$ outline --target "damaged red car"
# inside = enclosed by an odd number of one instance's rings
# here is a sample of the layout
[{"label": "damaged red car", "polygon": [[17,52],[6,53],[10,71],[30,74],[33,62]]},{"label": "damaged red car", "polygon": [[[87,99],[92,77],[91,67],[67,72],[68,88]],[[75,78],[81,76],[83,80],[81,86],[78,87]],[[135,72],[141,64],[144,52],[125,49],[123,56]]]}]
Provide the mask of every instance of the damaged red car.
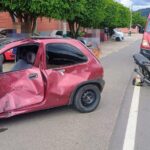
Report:
[{"label": "damaged red car", "polygon": [[103,89],[104,85],[103,74],[103,69],[100,63],[94,56],[86,46],[79,41],[73,39],[49,38],[34,38],[30,39],[25,39],[13,41],[9,41],[1,43],[0,48],[0,56],[11,49],[16,49],[16,61],[8,64],[3,63],[3,69],[0,73],[0,118],[7,118],[16,115],[50,108],[67,105],[72,105],[81,112],[90,112],[96,109],[100,101],[101,97],[101,93]]}]

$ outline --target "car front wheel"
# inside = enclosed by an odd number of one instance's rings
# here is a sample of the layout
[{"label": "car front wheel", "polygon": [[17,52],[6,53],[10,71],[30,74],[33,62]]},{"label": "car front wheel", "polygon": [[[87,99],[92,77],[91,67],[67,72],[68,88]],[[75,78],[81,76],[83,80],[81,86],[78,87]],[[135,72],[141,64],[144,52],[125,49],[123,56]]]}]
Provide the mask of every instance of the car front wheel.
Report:
[{"label": "car front wheel", "polygon": [[91,112],[95,110],[99,104],[101,97],[101,93],[99,88],[95,85],[90,84],[88,85],[82,86],[82,87],[78,89],[74,97],[74,105],[77,110],[84,113],[89,112]]},{"label": "car front wheel", "polygon": [[118,37],[117,36],[116,41],[121,41],[120,37]]}]

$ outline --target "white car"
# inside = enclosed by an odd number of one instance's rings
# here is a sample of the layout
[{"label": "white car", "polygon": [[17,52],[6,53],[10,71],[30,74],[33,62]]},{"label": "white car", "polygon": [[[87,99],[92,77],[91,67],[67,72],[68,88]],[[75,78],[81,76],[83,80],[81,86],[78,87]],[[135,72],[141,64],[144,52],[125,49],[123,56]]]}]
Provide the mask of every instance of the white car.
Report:
[{"label": "white car", "polygon": [[124,39],[124,35],[123,32],[118,31],[117,29],[113,29],[113,33],[111,37],[113,39],[117,41],[122,41]]},{"label": "white car", "polygon": [[65,35],[65,31],[61,30],[53,30],[50,35],[50,36],[55,37],[63,37],[64,36],[71,37],[71,32],[70,31],[66,31],[66,33]]}]

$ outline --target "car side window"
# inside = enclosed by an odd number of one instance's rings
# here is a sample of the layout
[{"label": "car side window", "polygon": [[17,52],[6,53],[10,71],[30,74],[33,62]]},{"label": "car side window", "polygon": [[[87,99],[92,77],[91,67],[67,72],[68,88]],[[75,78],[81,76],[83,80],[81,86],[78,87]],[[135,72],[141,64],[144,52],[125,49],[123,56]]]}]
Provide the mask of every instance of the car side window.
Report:
[{"label": "car side window", "polygon": [[69,44],[59,43],[54,43],[50,44],[47,44],[46,47],[46,56],[47,68],[49,69],[51,68],[55,68],[59,67],[72,65],[85,62],[87,61],[87,57],[84,55],[83,54],[79,49]]},{"label": "car side window", "polygon": [[15,47],[12,49],[8,50],[1,55],[0,58],[0,73],[2,73],[16,71],[32,68],[32,67],[34,64],[36,56],[39,46],[38,44],[26,44],[28,45],[23,45]]}]

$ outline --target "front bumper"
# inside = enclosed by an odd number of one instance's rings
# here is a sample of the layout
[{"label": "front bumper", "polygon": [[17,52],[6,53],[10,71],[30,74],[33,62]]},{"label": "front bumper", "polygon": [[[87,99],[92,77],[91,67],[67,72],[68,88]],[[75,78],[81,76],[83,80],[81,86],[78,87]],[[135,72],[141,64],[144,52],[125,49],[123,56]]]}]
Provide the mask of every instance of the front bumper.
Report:
[{"label": "front bumper", "polygon": [[99,78],[97,81],[97,82],[100,86],[102,92],[103,89],[105,84],[105,80],[104,82],[103,78]]}]

